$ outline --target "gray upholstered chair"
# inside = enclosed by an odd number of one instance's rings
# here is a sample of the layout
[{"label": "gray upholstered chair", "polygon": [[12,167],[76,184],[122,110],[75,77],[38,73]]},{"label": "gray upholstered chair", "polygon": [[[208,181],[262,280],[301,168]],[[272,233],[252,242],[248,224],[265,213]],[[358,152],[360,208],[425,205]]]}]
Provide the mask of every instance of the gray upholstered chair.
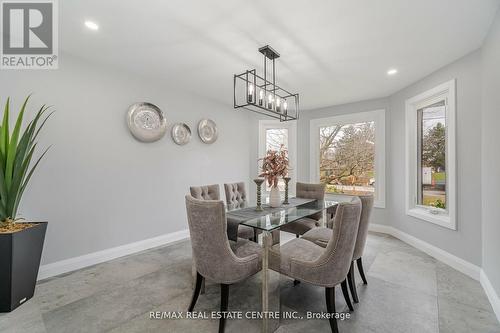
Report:
[{"label": "gray upholstered chair", "polygon": [[[374,199],[373,195],[363,195],[359,197],[362,204],[362,208],[357,237],[350,270],[348,276],[349,285],[354,302],[358,303],[359,301],[356,288],[353,263],[356,261],[357,267],[364,284],[367,284],[367,280],[364,271],[362,263],[362,259],[367,237],[370,218],[374,203]],[[320,228],[316,228],[306,233],[301,237],[304,239],[313,242],[319,246],[326,247],[333,233],[332,229],[322,227]]]},{"label": "gray upholstered chair", "polygon": [[[195,186],[191,186],[190,189],[191,196],[197,199],[202,200],[220,200],[220,191],[218,183],[213,185]],[[238,237],[246,239],[254,239],[255,237],[254,229],[250,227],[243,225],[238,225]]]},{"label": "gray upholstered chair", "polygon": [[[227,311],[230,284],[239,282],[253,275],[262,269],[262,248],[257,244],[248,240],[240,239],[231,245],[227,237],[225,209],[222,201],[196,199],[188,195],[185,199],[193,257],[196,268],[196,285],[188,311],[193,311],[200,292],[202,283],[205,278],[221,285],[221,301],[220,312]],[[219,332],[224,332],[225,318],[220,318],[219,327]]]},{"label": "gray upholstered chair", "polygon": [[190,188],[190,192],[192,197],[200,200],[220,200],[220,192],[219,185],[217,184],[212,184],[214,185],[192,186]]},{"label": "gray upholstered chair", "polygon": [[[338,205],[337,212],[334,219],[334,225],[332,237],[325,248],[301,238],[294,239],[286,243],[279,248],[273,247],[270,252],[269,263],[272,269],[299,281],[325,287],[327,311],[331,313],[335,313],[334,287],[340,283],[345,296],[347,290],[346,279],[352,261],[358,229],[361,210],[361,203],[358,197],[353,197],[350,202],[343,202]],[[332,315],[330,321],[332,332],[338,332],[336,318]]]},{"label": "gray upholstered chair", "polygon": [[233,209],[243,208],[248,206],[246,189],[244,182],[239,182],[235,183],[225,183],[224,185],[226,201],[227,206]]},{"label": "gray upholstered chair", "polygon": [[[319,226],[319,221],[322,217],[322,213],[318,213],[308,217],[300,219],[292,223],[286,224],[279,230],[283,231],[296,234],[297,238],[301,235],[314,228]],[[313,184],[297,182],[296,185],[296,197],[309,199],[324,200],[325,192],[325,184]]]},{"label": "gray upholstered chair", "polygon": [[[226,204],[229,209],[238,209],[248,207],[247,194],[244,182],[239,182],[237,183],[225,183],[224,185],[226,201]],[[251,227],[243,225],[239,225],[238,230],[238,237],[254,240],[256,243],[258,235],[258,231]]]}]

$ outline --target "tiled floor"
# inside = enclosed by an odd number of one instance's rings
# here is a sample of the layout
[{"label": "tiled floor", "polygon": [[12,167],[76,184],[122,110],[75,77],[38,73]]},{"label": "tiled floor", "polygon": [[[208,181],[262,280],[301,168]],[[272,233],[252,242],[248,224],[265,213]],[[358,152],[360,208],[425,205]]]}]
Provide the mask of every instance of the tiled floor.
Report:
[{"label": "tiled floor", "polygon": [[[0,314],[0,332],[71,332],[217,332],[218,322],[214,320],[149,320],[149,311],[185,311],[191,296],[191,249],[188,240],[177,244],[140,253],[40,282],[34,298],[10,314]],[[359,301],[349,319],[338,323],[341,332],[451,332],[500,332],[500,327],[479,283],[392,237],[379,234],[370,234],[363,259],[369,282],[367,286],[358,284]],[[281,290],[282,310],[295,310],[302,314],[308,311],[318,312],[325,311],[324,290],[304,283],[294,287],[290,280],[283,279]],[[231,287],[229,304],[230,310],[258,310],[260,299],[260,276],[255,276],[245,282]],[[329,332],[328,320],[282,320],[279,332]],[[219,304],[219,287],[208,283],[206,293],[200,296],[195,309],[199,311],[217,311]],[[227,323],[227,332],[259,332],[261,323],[257,320],[232,320]],[[337,289],[336,300],[338,311],[347,311],[341,292]]]}]

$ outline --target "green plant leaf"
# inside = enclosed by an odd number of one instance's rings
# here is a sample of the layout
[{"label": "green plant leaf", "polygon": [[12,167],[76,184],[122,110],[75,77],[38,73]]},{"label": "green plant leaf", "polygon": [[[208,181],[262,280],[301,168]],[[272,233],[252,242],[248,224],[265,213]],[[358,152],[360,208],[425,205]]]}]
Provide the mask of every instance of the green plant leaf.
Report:
[{"label": "green plant leaf", "polygon": [[[16,157],[14,163],[14,170],[18,171],[21,166],[24,159],[27,153],[31,147],[33,142],[32,137],[33,139],[33,133],[35,132],[37,123],[45,110],[45,106],[42,106],[38,112],[33,120],[29,123],[22,136],[18,146]],[[16,171],[13,172],[16,173]]]},{"label": "green plant leaf", "polygon": [[16,219],[17,210],[23,194],[33,174],[40,162],[47,152],[48,148],[43,152],[34,165],[31,165],[32,159],[36,152],[37,146],[36,140],[41,130],[53,112],[43,118],[45,112],[50,108],[44,105],[40,108],[34,117],[28,124],[24,130],[21,129],[23,119],[27,105],[30,96],[28,96],[22,106],[11,135],[9,129],[9,115],[10,99],[8,99],[6,104],[2,122],[0,128],[0,223],[8,219]]},{"label": "green plant leaf", "polygon": [[13,180],[11,186],[8,190],[8,195],[6,209],[6,213],[10,214],[9,218],[15,219],[15,213],[13,209],[18,198],[23,181],[25,177],[34,152],[36,148],[36,143],[29,151],[20,168],[16,172],[16,176]]},{"label": "green plant leaf", "polygon": [[3,221],[8,217],[6,213],[7,198],[8,198],[7,194],[7,190],[5,185],[5,181],[3,169],[4,163],[4,159],[1,153],[0,154],[0,221]]},{"label": "green plant leaf", "polygon": [[[31,139],[31,142],[35,142],[34,141],[37,137],[43,127],[48,119],[53,115],[55,111],[52,111],[47,115],[38,128],[34,135]],[[42,114],[50,108],[48,106],[42,113]]]},{"label": "green plant leaf", "polygon": [[9,142],[9,112],[10,98],[8,98],[4,109],[4,112],[2,124],[0,130],[0,152],[4,155],[2,156],[6,156],[7,149]]},{"label": "green plant leaf", "polygon": [[18,140],[26,105],[31,95],[28,95],[23,104],[20,111],[15,124],[8,146],[6,154],[6,159],[5,164],[6,162],[5,173],[5,179],[6,187],[9,189],[11,185],[12,179],[14,160],[16,156]]},{"label": "green plant leaf", "polygon": [[37,113],[35,117],[29,124],[22,136],[18,146],[18,152],[14,164],[14,178],[19,177],[22,169],[22,165],[26,155],[32,147],[34,140],[38,134],[41,128],[45,123],[48,118],[47,116],[35,134],[36,126],[40,118],[43,114],[48,108],[43,105]]},{"label": "green plant leaf", "polygon": [[[28,184],[28,183],[36,168],[42,159],[51,147],[50,145],[40,156],[37,160],[36,162],[30,170],[20,189],[15,201],[12,212],[14,216],[16,216],[18,207],[23,193]],[[31,161],[31,157],[30,155],[30,159]]]}]

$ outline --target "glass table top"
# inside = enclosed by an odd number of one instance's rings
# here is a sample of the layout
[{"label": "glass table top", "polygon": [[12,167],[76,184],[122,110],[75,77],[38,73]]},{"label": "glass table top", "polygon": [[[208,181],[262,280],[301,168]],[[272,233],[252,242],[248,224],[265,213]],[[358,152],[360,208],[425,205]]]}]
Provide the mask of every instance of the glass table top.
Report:
[{"label": "glass table top", "polygon": [[232,220],[237,221],[241,224],[262,230],[269,231],[279,228],[284,225],[314,214],[323,212],[323,211],[336,206],[339,201],[329,200],[317,200],[294,198],[290,198],[290,205],[283,205],[276,208],[272,208],[266,204],[262,204],[263,211],[257,211],[255,206],[236,209],[229,208],[226,214],[227,218]]}]

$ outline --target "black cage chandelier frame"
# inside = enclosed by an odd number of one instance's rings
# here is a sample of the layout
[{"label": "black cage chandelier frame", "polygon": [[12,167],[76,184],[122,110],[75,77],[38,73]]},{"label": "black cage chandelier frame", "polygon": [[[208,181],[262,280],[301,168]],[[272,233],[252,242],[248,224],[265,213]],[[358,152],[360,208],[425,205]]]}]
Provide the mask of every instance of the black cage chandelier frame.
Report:
[{"label": "black cage chandelier frame", "polygon": [[[276,84],[276,75],[275,60],[281,56],[277,52],[268,45],[258,48],[258,51],[264,55],[264,73],[263,77],[257,74],[256,69],[248,70],[240,74],[234,74],[234,109],[242,108],[283,121],[297,120],[299,117],[299,94],[289,92]],[[245,93],[243,98],[238,98],[238,86],[242,85],[245,87]],[[267,74],[268,70],[267,65],[268,60],[271,60],[272,72],[272,77],[268,78]]]}]

